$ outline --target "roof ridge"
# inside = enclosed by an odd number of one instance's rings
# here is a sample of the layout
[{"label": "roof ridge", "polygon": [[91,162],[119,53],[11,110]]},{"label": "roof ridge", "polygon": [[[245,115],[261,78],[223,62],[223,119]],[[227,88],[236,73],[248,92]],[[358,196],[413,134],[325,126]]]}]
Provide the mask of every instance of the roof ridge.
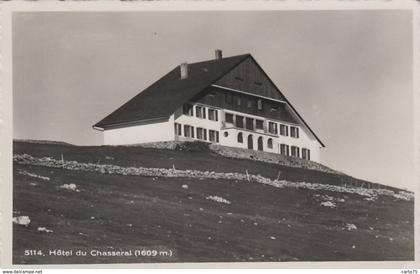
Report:
[{"label": "roof ridge", "polygon": [[[203,64],[201,63],[212,62],[223,61],[227,59],[234,58],[243,57],[243,58],[251,56],[253,56],[249,53],[247,53],[245,54],[236,55],[232,56],[224,57],[221,59],[210,59],[196,62],[192,63],[187,63],[190,65]],[[178,67],[181,65],[176,66]]]}]

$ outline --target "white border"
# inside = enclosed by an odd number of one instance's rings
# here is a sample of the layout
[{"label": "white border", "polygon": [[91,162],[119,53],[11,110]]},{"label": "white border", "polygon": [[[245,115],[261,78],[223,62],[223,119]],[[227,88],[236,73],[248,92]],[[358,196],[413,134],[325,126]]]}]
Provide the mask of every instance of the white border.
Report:
[{"label": "white border", "polygon": [[[419,83],[418,76],[420,72],[418,60],[419,56],[419,3],[413,0],[379,1],[327,1],[322,2],[302,1],[281,1],[273,2],[263,1],[193,2],[187,1],[165,2],[4,2],[0,4],[1,28],[1,34],[2,41],[0,65],[0,139],[1,143],[0,158],[0,207],[0,263],[2,267],[29,269],[38,268],[48,269],[63,268],[91,269],[104,268],[209,268],[307,268],[315,269],[332,268],[418,268],[420,255],[417,235],[420,235],[419,214],[417,209],[415,215],[416,231],[415,262],[298,262],[266,263],[206,263],[148,264],[66,265],[11,265],[12,259],[12,221],[12,168],[11,164],[12,152],[12,68],[11,27],[11,12],[16,11],[109,11],[113,12],[122,11],[132,12],[137,11],[201,11],[205,10],[220,11],[226,10],[233,11],[294,10],[382,10],[401,9],[413,11],[413,37],[414,65],[413,72],[414,86],[413,101],[415,113],[414,126],[416,130],[414,143],[416,174],[420,182],[419,153],[420,135],[418,114],[420,106]],[[419,186],[417,186],[415,208],[419,208],[417,196],[419,192]]]}]

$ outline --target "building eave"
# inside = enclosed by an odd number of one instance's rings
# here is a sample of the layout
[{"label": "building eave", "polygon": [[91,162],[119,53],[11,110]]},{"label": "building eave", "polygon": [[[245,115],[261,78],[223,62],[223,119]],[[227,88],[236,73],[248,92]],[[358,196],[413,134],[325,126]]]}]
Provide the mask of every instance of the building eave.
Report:
[{"label": "building eave", "polygon": [[128,127],[141,125],[153,123],[168,121],[170,117],[160,117],[158,118],[147,119],[139,120],[129,121],[111,124],[108,124],[100,126],[94,125],[93,127],[94,129],[103,131],[113,129]]},{"label": "building eave", "polygon": [[285,101],[272,98],[264,96],[251,93],[235,89],[214,84],[210,85],[217,88],[218,88],[235,92],[248,95],[251,96],[261,98],[272,101],[279,102],[285,104],[287,103]]}]

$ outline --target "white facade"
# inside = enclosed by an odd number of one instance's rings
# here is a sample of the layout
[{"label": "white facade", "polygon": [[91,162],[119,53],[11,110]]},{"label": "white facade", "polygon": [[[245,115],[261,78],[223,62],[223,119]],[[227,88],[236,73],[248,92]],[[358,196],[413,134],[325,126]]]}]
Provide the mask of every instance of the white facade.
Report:
[{"label": "white facade", "polygon": [[174,130],[174,117],[172,114],[168,121],[155,122],[157,121],[133,126],[111,129],[104,130],[104,145],[126,145],[152,142],[173,141],[175,137]]},{"label": "white facade", "polygon": [[[320,145],[316,138],[304,127],[297,124],[288,123],[265,118],[264,117],[227,110],[201,104],[191,103],[192,107],[192,115],[183,114],[183,107],[179,108],[167,121],[151,122],[138,125],[104,130],[104,145],[127,145],[154,142],[173,141],[177,140],[184,141],[202,141],[216,143],[225,146],[249,149],[249,137],[252,142],[252,149],[257,150],[261,150],[261,146],[259,146],[259,138],[262,143],[262,150],[273,153],[281,154],[281,144],[288,146],[288,154],[283,151],[283,154],[292,156],[292,146],[294,146],[294,152],[298,151],[298,155],[293,156],[303,158],[303,149],[310,150],[310,160],[320,163]],[[245,118],[243,128],[238,127],[233,123],[225,122],[225,113],[231,114],[235,117],[237,115],[254,120],[253,130],[245,129]],[[291,137],[291,127],[297,127],[300,134],[298,138]],[[277,133],[268,131],[268,122],[276,123]],[[287,136],[280,135],[280,124],[287,126],[288,130]],[[217,120],[209,120],[209,109],[214,110],[217,114]],[[197,106],[201,107],[203,114],[205,111],[205,118],[197,117]],[[256,129],[256,120],[263,121],[263,129]],[[185,131],[185,126],[190,126],[189,130],[193,130],[193,134],[186,136]],[[241,132],[243,141],[239,143],[238,136]],[[213,140],[210,141],[210,131],[213,131]],[[198,135],[198,127],[203,136]],[[268,146],[271,141],[272,147]],[[174,129],[178,126],[178,130]]]},{"label": "white facade", "polygon": [[[201,128],[206,129],[206,140],[200,139],[209,143],[209,131],[212,130],[218,133],[218,141],[213,139],[212,143],[217,143],[224,146],[248,149],[248,138],[252,138],[252,149],[259,150],[258,141],[260,137],[262,140],[262,151],[281,154],[280,146],[283,144],[288,146],[289,156],[291,156],[292,145],[299,151],[297,157],[302,158],[303,154],[302,148],[310,151],[310,160],[320,163],[320,145],[316,138],[305,128],[299,125],[284,122],[253,115],[217,108],[200,104],[196,104],[190,103],[193,107],[192,115],[184,115],[182,107],[175,112],[174,123],[180,125],[181,131],[175,134],[175,140],[198,140],[197,132],[197,128]],[[254,120],[254,129],[250,130],[236,127],[234,123],[227,123],[225,120],[225,113],[251,118]],[[200,106],[206,111],[206,118],[199,118],[196,114],[196,106]],[[194,137],[185,137],[185,125],[190,126],[194,128]],[[216,110],[218,119],[215,121],[209,120],[208,109]],[[277,125],[277,134],[268,132],[268,122],[272,122]],[[288,127],[288,136],[284,136],[280,135],[280,123]],[[291,127],[298,127],[299,134],[298,138],[291,137]],[[255,124],[255,120],[263,120],[263,129],[256,129]],[[242,142],[238,142],[238,134],[242,133]],[[269,147],[269,140],[270,138],[273,146]]]}]

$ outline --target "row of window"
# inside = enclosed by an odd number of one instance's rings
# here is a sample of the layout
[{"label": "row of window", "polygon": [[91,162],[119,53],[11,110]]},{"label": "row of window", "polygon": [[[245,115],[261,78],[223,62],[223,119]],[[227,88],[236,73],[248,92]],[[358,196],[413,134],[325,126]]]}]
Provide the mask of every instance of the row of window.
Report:
[{"label": "row of window", "polygon": [[[199,118],[206,119],[207,113],[208,115],[208,119],[214,121],[218,121],[218,111],[215,109],[211,108],[207,108],[203,106],[197,106],[199,105],[195,106],[195,116]],[[183,107],[183,114],[189,116],[194,116],[194,106],[190,104],[184,104]]]},{"label": "row of window", "polygon": [[280,154],[288,156],[299,157],[304,158],[302,159],[310,160],[310,150],[305,148],[302,148],[301,151],[301,156],[299,147],[295,146],[290,146],[290,152],[292,153],[289,153],[289,145],[283,144],[281,144],[280,147]]},{"label": "row of window", "polygon": [[[263,120],[246,117],[239,115],[235,115],[231,113],[225,112],[225,122],[233,124],[238,128],[244,128],[250,130],[264,130],[264,122]],[[272,134],[278,134],[278,123],[269,121],[268,124],[268,132]],[[285,136],[289,136],[289,126],[284,124],[279,124],[280,131],[280,135]],[[299,138],[299,128],[294,126],[290,126],[290,136],[294,138]]]},{"label": "row of window", "polygon": [[208,130],[208,140],[207,137],[207,129],[199,127],[195,128],[193,126],[187,125],[182,125],[178,123],[175,123],[175,134],[178,136],[183,136],[189,138],[195,138],[195,134],[196,135],[196,139],[200,140],[207,141],[207,140],[211,142],[219,143],[219,132],[215,130]]},{"label": "row of window", "polygon": [[[300,155],[300,151],[299,147],[295,146],[290,146],[285,144],[281,144],[280,147],[280,154],[288,156],[298,157],[302,157],[303,159],[310,160],[310,150],[305,148],[301,148],[301,154],[303,155]],[[257,149],[262,151],[263,149],[263,139],[260,135],[257,140],[257,145],[258,145]],[[268,149],[273,149],[273,139],[268,137],[266,145]],[[248,136],[248,148],[251,149],[253,148],[253,141],[252,134],[251,134],[249,135]],[[244,142],[243,133],[239,132],[237,136],[237,141],[238,143],[242,143]]]},{"label": "row of window", "polygon": [[[242,105],[242,98],[240,95],[236,96],[235,96],[231,93],[226,93],[225,100],[226,103],[229,104],[235,104],[239,106]],[[253,108],[256,104],[256,106],[258,110],[262,110],[263,108],[263,103],[262,99],[257,99],[255,100],[250,98],[246,100],[246,104],[248,108]]]},{"label": "row of window", "polygon": [[[208,141],[212,142],[219,143],[219,131],[213,130],[208,130],[208,140],[207,137],[207,129],[199,127],[194,128],[194,126],[186,125],[182,125],[178,123],[175,123],[175,134],[178,136],[183,136],[189,138],[195,138],[199,140]],[[302,159],[310,160],[310,150],[305,148],[300,149],[296,146],[291,146],[284,144],[280,144],[280,154],[288,156],[299,157],[304,158]],[[237,136],[237,143],[243,143],[244,141],[243,133],[239,132]],[[258,139],[258,150],[263,150],[263,138],[260,136]],[[273,139],[268,137],[267,142],[267,148],[273,149]],[[253,149],[252,140],[252,135],[248,135],[248,148]],[[225,132],[225,138],[229,135]]]},{"label": "row of window", "polygon": [[[241,132],[239,132],[237,136],[237,142],[239,143],[243,143],[243,133]],[[271,138],[270,137],[267,141],[267,148],[273,149],[273,139]],[[262,142],[263,138],[261,137],[259,137],[258,140],[258,148],[259,150],[263,150],[262,147]]]}]

